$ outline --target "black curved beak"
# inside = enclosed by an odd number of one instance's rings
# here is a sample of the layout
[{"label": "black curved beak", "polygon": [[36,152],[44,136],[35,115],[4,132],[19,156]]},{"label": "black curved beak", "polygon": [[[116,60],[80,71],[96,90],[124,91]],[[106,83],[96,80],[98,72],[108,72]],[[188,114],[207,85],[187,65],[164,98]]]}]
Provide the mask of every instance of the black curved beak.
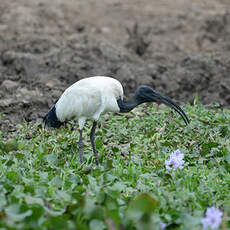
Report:
[{"label": "black curved beak", "polygon": [[180,115],[183,119],[186,125],[190,124],[189,123],[189,120],[186,114],[185,113],[178,104],[171,100],[170,98],[159,93],[154,91],[154,92],[153,96],[155,101],[158,103],[162,103],[172,108],[178,113],[180,114]]},{"label": "black curved beak", "polygon": [[178,113],[180,114],[180,115],[183,119],[186,125],[190,124],[189,123],[189,120],[186,114],[185,113],[178,104],[173,101],[168,97],[161,94],[161,93],[154,91],[151,87],[144,85],[140,85],[135,92],[134,96],[126,103],[123,102],[123,100],[119,99],[117,101],[121,113],[125,113],[130,111],[137,106],[143,103],[150,102],[162,103],[172,108]]},{"label": "black curved beak", "polygon": [[190,124],[189,123],[189,120],[186,114],[185,113],[178,104],[173,101],[168,97],[163,95],[160,93],[153,90],[152,88],[144,86],[143,88],[142,86],[143,91],[142,92],[146,101],[160,103],[158,104],[162,103],[172,108],[178,113],[180,114],[180,115],[183,119],[186,125]]}]

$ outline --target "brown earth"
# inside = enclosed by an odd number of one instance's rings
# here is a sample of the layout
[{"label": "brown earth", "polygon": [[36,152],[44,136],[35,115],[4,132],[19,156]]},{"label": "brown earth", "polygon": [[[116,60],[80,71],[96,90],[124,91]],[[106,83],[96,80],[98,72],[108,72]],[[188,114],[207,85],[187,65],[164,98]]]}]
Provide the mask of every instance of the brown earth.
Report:
[{"label": "brown earth", "polygon": [[0,121],[0,128],[8,128],[23,120],[30,121],[41,119],[53,103],[61,94],[65,88],[74,82],[82,78],[95,75],[107,75],[112,76],[120,80],[125,88],[125,96],[129,96],[139,84],[147,84],[182,104],[188,102],[192,103],[197,92],[202,103],[219,103],[221,107],[230,107],[230,0],[160,0],[106,0],[97,1],[93,0],[54,0],[50,1],[42,0],[1,0],[0,9],[0,112],[6,115]]}]

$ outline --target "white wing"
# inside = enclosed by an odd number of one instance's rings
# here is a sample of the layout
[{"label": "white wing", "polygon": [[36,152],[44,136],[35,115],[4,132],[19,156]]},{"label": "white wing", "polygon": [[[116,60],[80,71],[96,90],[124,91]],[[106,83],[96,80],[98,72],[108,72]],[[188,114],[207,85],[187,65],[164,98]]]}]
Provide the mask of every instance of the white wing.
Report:
[{"label": "white wing", "polygon": [[123,98],[123,89],[120,83],[116,79],[105,77],[97,76],[99,77],[94,77],[83,79],[79,81],[67,88],[56,104],[56,111],[58,119],[63,122],[63,121],[71,119],[75,117],[79,119],[84,118],[90,117],[94,119],[94,120],[98,120],[100,114],[106,111],[118,112],[119,108],[117,104],[117,100],[119,97]]}]

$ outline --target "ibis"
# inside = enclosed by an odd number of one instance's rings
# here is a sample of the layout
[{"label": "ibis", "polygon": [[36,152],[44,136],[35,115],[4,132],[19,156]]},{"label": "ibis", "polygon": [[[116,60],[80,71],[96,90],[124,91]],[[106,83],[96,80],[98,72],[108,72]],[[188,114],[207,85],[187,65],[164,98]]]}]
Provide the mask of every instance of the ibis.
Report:
[{"label": "ibis", "polygon": [[82,135],[84,126],[87,118],[94,120],[90,134],[90,139],[95,159],[96,164],[99,165],[98,154],[95,145],[94,138],[95,140],[95,132],[98,120],[103,113],[110,112],[116,112],[125,113],[129,112],[137,106],[143,103],[150,102],[162,103],[174,109],[178,113],[180,114],[186,125],[190,122],[182,108],[168,97],[152,89],[151,87],[144,85],[139,86],[132,97],[126,103],[123,99],[123,88],[120,82],[114,78],[103,76],[95,76],[93,77],[85,78],[78,81],[66,89],[64,92],[44,117],[44,127],[49,126],[49,127],[58,128],[70,119],[77,119],[80,132],[78,145],[80,156],[80,162],[83,163],[83,148]]}]

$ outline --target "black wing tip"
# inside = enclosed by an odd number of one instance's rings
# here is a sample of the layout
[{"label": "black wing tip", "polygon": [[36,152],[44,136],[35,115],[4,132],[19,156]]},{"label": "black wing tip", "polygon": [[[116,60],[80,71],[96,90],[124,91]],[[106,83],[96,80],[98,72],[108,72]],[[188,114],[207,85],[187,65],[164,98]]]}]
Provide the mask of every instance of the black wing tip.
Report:
[{"label": "black wing tip", "polygon": [[48,113],[43,117],[43,125],[44,123],[43,128],[45,129],[47,125],[47,121]]},{"label": "black wing tip", "polygon": [[43,118],[43,124],[45,122],[47,118],[47,113]]},{"label": "black wing tip", "polygon": [[64,124],[64,122],[59,121],[56,114],[56,110],[55,105],[53,105],[46,115],[45,115],[43,119],[44,127],[45,129],[47,125],[48,126],[54,128],[58,128]]}]

